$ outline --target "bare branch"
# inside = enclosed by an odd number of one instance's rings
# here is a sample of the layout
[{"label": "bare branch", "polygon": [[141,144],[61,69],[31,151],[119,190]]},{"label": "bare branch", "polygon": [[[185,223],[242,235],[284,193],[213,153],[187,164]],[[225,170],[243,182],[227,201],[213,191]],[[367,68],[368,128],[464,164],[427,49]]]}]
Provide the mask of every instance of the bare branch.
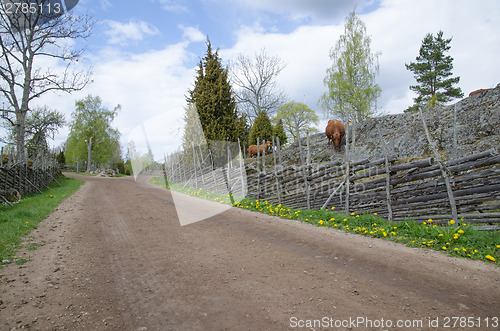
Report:
[{"label": "bare branch", "polygon": [[254,58],[250,58],[242,54],[238,56],[237,61],[232,71],[232,82],[238,88],[235,92],[237,101],[242,112],[252,119],[256,117],[260,111],[264,111],[270,116],[277,111],[277,109],[286,99],[285,93],[277,86],[276,78],[285,67],[281,59],[277,56],[273,57],[268,56],[264,49],[260,53],[256,54]]}]

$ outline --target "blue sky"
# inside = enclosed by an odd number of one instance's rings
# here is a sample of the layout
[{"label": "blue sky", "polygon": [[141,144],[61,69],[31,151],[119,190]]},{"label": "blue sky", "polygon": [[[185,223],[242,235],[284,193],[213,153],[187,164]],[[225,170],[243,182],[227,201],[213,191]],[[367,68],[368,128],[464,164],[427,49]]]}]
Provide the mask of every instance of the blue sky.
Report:
[{"label": "blue sky", "polygon": [[[340,0],[146,0],[139,1],[96,0],[81,0],[73,10],[73,14],[88,13],[98,20],[94,33],[85,43],[87,50],[83,64],[93,67],[93,83],[84,90],[71,95],[61,94],[46,95],[38,101],[64,113],[69,121],[75,102],[88,94],[99,95],[110,109],[120,103],[123,108],[113,124],[122,132],[122,144],[124,149],[130,136],[139,139],[142,134],[141,124],[145,126],[155,157],[159,159],[178,148],[182,134],[185,95],[194,82],[196,65],[206,50],[205,41],[207,35],[225,63],[233,60],[241,53],[251,56],[264,48],[269,55],[279,56],[287,66],[278,78],[278,82],[291,100],[303,102],[318,113],[323,122],[319,128],[323,129],[326,119],[316,102],[324,91],[323,80],[327,67],[331,65],[329,51],[343,31],[344,19],[354,7],[365,24],[372,39],[371,52],[380,52],[380,73],[376,80],[383,90],[378,106],[383,113],[399,113],[411,105],[414,95],[407,87],[415,83],[411,72],[405,70],[405,64],[415,60],[422,40],[426,34],[443,30],[446,38],[453,38],[449,54],[454,58],[454,74],[461,77],[460,86],[466,96],[474,89],[493,87],[500,83],[500,67],[497,62],[500,51],[500,2],[496,0],[475,1],[461,0],[423,1],[387,0],[368,1]],[[66,127],[60,131],[51,145],[60,145],[66,138],[68,131]]]}]

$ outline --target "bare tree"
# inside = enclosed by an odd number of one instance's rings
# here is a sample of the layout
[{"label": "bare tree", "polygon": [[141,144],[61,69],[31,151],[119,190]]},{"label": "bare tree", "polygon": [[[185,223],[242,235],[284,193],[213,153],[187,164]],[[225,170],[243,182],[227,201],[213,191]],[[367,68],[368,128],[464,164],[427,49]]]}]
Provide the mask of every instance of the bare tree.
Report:
[{"label": "bare tree", "polygon": [[277,85],[276,78],[286,66],[278,56],[270,57],[263,48],[253,59],[243,54],[239,55],[232,71],[232,82],[237,88],[235,92],[237,101],[240,107],[240,111],[252,120],[257,117],[260,111],[265,111],[269,117],[276,112],[278,107],[285,102],[286,98],[285,94]]},{"label": "bare tree", "polygon": [[[53,91],[63,91],[69,93],[83,89],[90,81],[91,71],[77,69],[77,63],[84,50],[73,48],[75,40],[88,38],[95,23],[89,16],[72,16],[64,12],[60,2],[47,0],[34,1],[28,0],[6,0],[0,2],[0,95],[3,99],[1,117],[15,127],[17,156],[19,161],[24,159],[26,120],[27,115],[30,110],[30,102],[48,92]],[[43,60],[48,61],[54,61],[63,67],[62,71],[52,67],[43,67]]]}]

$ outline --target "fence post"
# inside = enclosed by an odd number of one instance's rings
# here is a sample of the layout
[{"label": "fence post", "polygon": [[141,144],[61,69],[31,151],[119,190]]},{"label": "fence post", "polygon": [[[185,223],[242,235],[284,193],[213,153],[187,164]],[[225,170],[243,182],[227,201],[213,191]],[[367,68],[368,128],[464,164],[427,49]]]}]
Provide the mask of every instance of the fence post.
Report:
[{"label": "fence post", "polygon": [[263,151],[262,152],[262,170],[264,174],[266,173],[265,164],[266,146],[265,148],[266,139],[263,139],[262,142]]},{"label": "fence post", "polygon": [[282,162],[281,149],[279,137],[276,137],[278,150],[279,163],[280,169],[281,169],[283,165]]},{"label": "fence post", "polygon": [[[231,162],[231,154],[230,149],[229,142],[227,142],[227,170],[227,179],[228,187],[231,188],[230,178]],[[231,191],[230,192],[231,194]]]},{"label": "fence post", "polygon": [[260,150],[259,137],[257,137],[257,199],[260,199],[260,166],[259,162],[260,156]]},{"label": "fence post", "polygon": [[346,164],[345,168],[346,178],[345,176],[346,181],[345,185],[346,185],[345,209],[345,213],[349,214],[349,205],[350,185],[350,175],[349,154],[349,139],[350,127],[349,123],[347,123],[346,128],[346,143],[345,160],[345,164]]},{"label": "fence post", "polygon": [[377,126],[378,135],[381,142],[385,157],[385,168],[386,176],[385,174],[386,184],[386,196],[387,204],[388,216],[388,220],[392,222],[393,220],[392,204],[390,183],[390,177],[389,162],[388,157],[387,148],[380,131],[379,127]]},{"label": "fence post", "polygon": [[244,164],[241,147],[240,143],[240,139],[238,138],[239,157],[240,168],[241,186],[241,197],[244,197],[245,195],[245,185],[244,168]]},{"label": "fence post", "polygon": [[456,108],[458,103],[455,103],[454,107],[453,108],[453,153],[454,157],[457,157],[457,147],[458,143],[457,138],[457,112]]},{"label": "fence post", "polygon": [[307,154],[306,163],[309,164],[310,164],[311,160],[311,156],[310,143],[310,135],[308,130],[307,133],[307,137],[306,141],[307,147]]},{"label": "fence post", "polygon": [[195,188],[197,191],[198,189],[198,181],[197,174],[196,157],[196,153],[194,145],[194,143],[192,140],[193,161],[194,174]]},{"label": "fence post", "polygon": [[434,142],[431,137],[421,108],[419,108],[420,115],[426,135],[429,144],[435,156],[435,158],[439,165],[446,187],[450,205],[453,220],[457,220],[458,216],[457,208],[452,189],[449,177],[447,173],[448,169],[445,166],[438,152]]},{"label": "fence post", "polygon": [[[277,189],[278,203],[281,204],[281,189],[278,176],[277,175],[276,155],[276,154],[277,153],[273,152],[274,170],[274,174],[275,176]],[[275,144],[275,140],[273,135],[272,140],[273,147]]]},{"label": "fence post", "polygon": [[308,183],[306,170],[307,166],[305,162],[302,150],[299,127],[296,124],[296,133],[299,150],[299,155],[301,163],[302,169],[303,177],[306,193],[306,199],[307,209],[311,209],[310,206],[310,202],[309,185]]}]

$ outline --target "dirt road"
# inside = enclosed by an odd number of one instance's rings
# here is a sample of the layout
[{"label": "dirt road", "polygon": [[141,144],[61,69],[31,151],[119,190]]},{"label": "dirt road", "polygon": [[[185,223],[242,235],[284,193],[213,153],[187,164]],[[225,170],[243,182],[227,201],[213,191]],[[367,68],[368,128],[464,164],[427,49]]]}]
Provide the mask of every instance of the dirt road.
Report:
[{"label": "dirt road", "polygon": [[137,184],[130,178],[103,178],[82,177],[87,183],[64,203],[33,232],[33,241],[44,245],[33,251],[22,250],[19,255],[31,260],[22,266],[10,264],[0,272],[0,330],[10,330],[14,328],[84,330],[283,330],[302,327],[306,329],[394,330],[405,324],[415,330],[443,329],[448,317],[472,317],[476,327],[467,330],[495,329],[493,317],[500,317],[500,270],[482,262],[451,258],[438,252],[406,247],[398,244],[271,217],[234,208],[204,221],[180,227],[169,192],[147,183]]}]

